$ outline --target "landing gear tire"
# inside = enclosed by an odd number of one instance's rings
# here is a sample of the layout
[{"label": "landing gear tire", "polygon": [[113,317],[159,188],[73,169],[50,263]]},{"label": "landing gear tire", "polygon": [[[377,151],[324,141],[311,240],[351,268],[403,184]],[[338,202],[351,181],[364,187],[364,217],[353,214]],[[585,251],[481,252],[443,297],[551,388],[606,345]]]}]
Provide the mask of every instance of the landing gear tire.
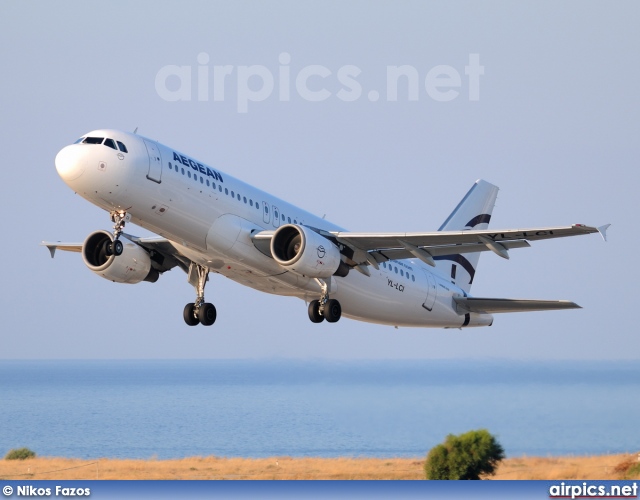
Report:
[{"label": "landing gear tire", "polygon": [[103,244],[102,249],[104,253],[107,257],[111,257],[113,254],[113,242],[111,241],[107,241]]},{"label": "landing gear tire", "polygon": [[111,249],[111,253],[116,256],[120,256],[123,252],[123,245],[122,241],[118,240],[116,240],[112,242]]},{"label": "landing gear tire", "polygon": [[320,309],[320,303],[318,300],[314,300],[309,303],[308,310],[309,319],[314,323],[321,323],[326,318],[321,314]]},{"label": "landing gear tire", "polygon": [[341,315],[341,306],[338,300],[334,299],[329,299],[324,307],[323,315],[327,322],[334,323],[340,319]]},{"label": "landing gear tire", "polygon": [[105,242],[104,247],[105,256],[110,257],[114,255],[119,257],[123,252],[123,244],[119,239],[114,241],[109,241]]},{"label": "landing gear tire", "polygon": [[202,325],[207,326],[213,325],[216,319],[217,315],[216,309],[214,305],[210,303],[205,303],[200,306],[197,314],[197,318]]},{"label": "landing gear tire", "polygon": [[190,326],[194,326],[199,325],[200,321],[194,313],[195,303],[189,303],[184,307],[183,316],[184,320],[186,324]]}]

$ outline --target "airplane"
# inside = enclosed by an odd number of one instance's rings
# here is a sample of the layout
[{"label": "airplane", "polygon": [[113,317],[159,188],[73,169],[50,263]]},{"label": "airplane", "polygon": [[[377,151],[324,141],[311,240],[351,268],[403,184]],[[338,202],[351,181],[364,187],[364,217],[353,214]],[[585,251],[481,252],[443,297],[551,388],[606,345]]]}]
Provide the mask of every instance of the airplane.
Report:
[{"label": "airplane", "polygon": [[[137,134],[108,129],[90,131],[59,151],[54,162],[59,176],[73,191],[110,214],[114,232],[95,230],[82,243],[42,242],[54,257],[56,250],[79,252],[88,268],[101,277],[117,283],[156,282],[160,275],[176,267],[183,270],[197,297],[183,308],[183,319],[187,325],[212,325],[218,316],[215,306],[205,300],[205,288],[210,273],[220,274],[241,284],[263,292],[304,299],[311,323],[336,322],[343,316],[360,321],[402,327],[466,328],[492,325],[495,313],[581,308],[568,300],[533,300],[473,297],[470,293],[481,252],[489,251],[508,259],[510,250],[530,246],[531,241],[598,233],[605,239],[609,224],[598,227],[576,224],[569,226],[498,230],[488,229],[499,187],[478,179],[438,230],[433,232],[399,233],[351,232],[258,189],[174,149]],[[155,237],[139,237],[123,232],[128,221],[159,235]]]}]

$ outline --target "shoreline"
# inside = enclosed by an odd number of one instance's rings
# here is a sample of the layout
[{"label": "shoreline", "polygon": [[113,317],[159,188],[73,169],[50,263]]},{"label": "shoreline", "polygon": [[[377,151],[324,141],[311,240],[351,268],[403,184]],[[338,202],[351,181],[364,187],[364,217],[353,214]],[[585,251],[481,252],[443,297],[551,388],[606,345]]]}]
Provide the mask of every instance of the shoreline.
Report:
[{"label": "shoreline", "polygon": [[[89,480],[93,479],[108,480],[309,480],[424,480],[424,458],[310,458],[274,457],[250,459],[208,456],[177,459],[78,459],[55,457],[40,457],[24,460],[0,460],[0,480]],[[640,479],[640,463],[638,454],[617,454],[612,455],[565,457],[516,457],[503,460],[495,474],[486,479],[524,480],[593,479],[609,480]]]}]

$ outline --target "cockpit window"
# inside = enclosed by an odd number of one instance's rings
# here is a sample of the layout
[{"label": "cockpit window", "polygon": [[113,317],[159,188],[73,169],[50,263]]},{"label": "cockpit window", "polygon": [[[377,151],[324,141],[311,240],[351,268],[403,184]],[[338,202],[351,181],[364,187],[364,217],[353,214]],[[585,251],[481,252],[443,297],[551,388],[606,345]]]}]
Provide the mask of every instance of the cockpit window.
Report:
[{"label": "cockpit window", "polygon": [[83,142],[85,144],[102,144],[104,138],[98,137],[86,137]]},{"label": "cockpit window", "polygon": [[73,143],[76,144],[77,144],[81,142],[86,138],[82,137],[80,138]]},{"label": "cockpit window", "polygon": [[105,140],[104,145],[109,147],[115,150],[117,148],[113,139],[108,138],[106,139]]},{"label": "cockpit window", "polygon": [[128,151],[126,147],[122,142],[118,141],[116,141],[119,148],[121,152],[127,153]]}]

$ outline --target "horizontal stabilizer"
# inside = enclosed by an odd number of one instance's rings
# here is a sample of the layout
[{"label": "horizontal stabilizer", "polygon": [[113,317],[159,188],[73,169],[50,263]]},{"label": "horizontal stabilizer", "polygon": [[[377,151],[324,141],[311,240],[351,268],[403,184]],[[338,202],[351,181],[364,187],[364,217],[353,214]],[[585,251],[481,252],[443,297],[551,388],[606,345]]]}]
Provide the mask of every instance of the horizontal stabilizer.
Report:
[{"label": "horizontal stabilizer", "polygon": [[540,300],[518,299],[485,298],[469,297],[454,297],[457,307],[457,313],[462,314],[471,312],[484,314],[488,314],[512,312],[523,312],[580,308],[582,307],[572,301],[562,300]]}]

